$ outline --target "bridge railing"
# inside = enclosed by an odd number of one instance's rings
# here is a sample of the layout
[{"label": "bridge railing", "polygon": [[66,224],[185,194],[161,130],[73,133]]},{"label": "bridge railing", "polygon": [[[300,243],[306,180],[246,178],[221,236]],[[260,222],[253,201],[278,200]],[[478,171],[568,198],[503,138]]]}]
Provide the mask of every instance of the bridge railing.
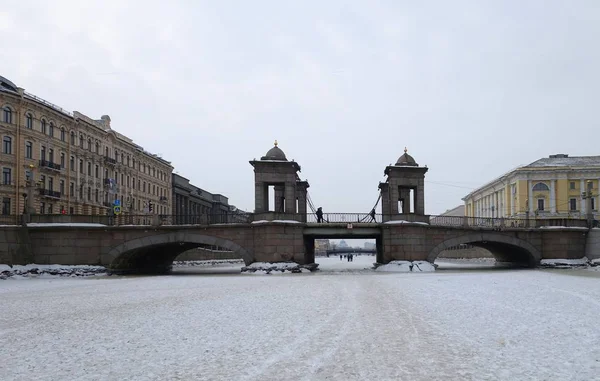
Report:
[{"label": "bridge railing", "polygon": [[[323,223],[363,223],[374,222],[371,217],[368,213],[323,213]],[[317,223],[317,216],[314,214],[307,214],[307,223]],[[376,222],[382,222],[382,214],[376,214],[375,216]]]},{"label": "bridge railing", "polygon": [[[106,215],[39,214],[25,215],[25,221],[29,223],[87,224],[118,225],[200,225],[250,223],[265,220],[265,213],[256,214],[250,213],[219,213],[221,214],[185,215],[163,215],[143,214],[139,215],[123,214],[114,216]],[[586,219],[563,218],[543,219],[507,218],[492,218],[457,216],[430,216],[429,224],[433,226],[499,228],[532,228],[555,227],[589,227]],[[368,213],[324,213],[322,223],[379,223],[392,220],[399,216],[384,216],[380,214],[375,214],[375,221]],[[298,214],[271,214],[267,220],[290,220],[300,222],[317,223],[317,217],[313,214],[302,215]],[[0,215],[0,225],[20,225],[24,219],[23,215]],[[598,225],[598,221],[594,221],[594,225]],[[401,221],[393,221],[394,224]]]},{"label": "bridge railing", "polygon": [[588,227],[588,221],[585,219],[561,218],[551,219],[536,219],[514,218],[492,218],[478,217],[456,216],[431,216],[430,221],[430,225],[438,226],[473,227],[502,228],[524,228],[559,227]]}]

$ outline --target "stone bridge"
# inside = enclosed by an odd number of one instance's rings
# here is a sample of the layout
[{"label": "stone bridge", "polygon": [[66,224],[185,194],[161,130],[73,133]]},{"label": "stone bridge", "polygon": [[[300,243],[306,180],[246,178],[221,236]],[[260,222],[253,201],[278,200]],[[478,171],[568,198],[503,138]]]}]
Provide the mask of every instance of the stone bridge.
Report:
[{"label": "stone bridge", "polygon": [[109,226],[87,227],[66,226],[4,227],[0,233],[0,262],[7,263],[70,264],[105,265],[116,272],[163,273],[169,270],[173,260],[180,254],[195,247],[216,246],[236,252],[246,263],[292,261],[302,264],[314,263],[314,240],[321,238],[370,238],[376,240],[377,263],[387,263],[393,260],[424,260],[433,262],[443,250],[462,244],[469,244],[487,249],[498,261],[530,266],[535,266],[543,259],[577,259],[585,256],[587,228],[521,229],[506,229],[447,227],[411,223],[395,224],[385,223],[353,224],[351,228],[346,224],[326,224],[286,223],[270,221],[256,224],[238,224],[195,226]]}]

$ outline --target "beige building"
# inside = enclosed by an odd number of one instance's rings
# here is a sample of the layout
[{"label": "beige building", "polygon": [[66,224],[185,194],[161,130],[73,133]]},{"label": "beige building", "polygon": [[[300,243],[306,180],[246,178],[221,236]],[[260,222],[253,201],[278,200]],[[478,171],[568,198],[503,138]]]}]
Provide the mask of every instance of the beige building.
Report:
[{"label": "beige building", "polygon": [[600,156],[587,156],[571,157],[565,154],[556,154],[536,161],[528,165],[519,167],[488,183],[470,193],[463,198],[465,205],[465,215],[471,217],[562,218],[587,218],[589,213],[597,219],[598,215],[598,186],[600,182]]},{"label": "beige building", "polygon": [[112,129],[110,117],[106,114],[98,120],[94,120],[78,112],[69,112],[27,92],[0,76],[0,137],[2,144],[0,151],[0,165],[2,172],[0,183],[0,197],[2,201],[2,214],[21,214],[25,210],[31,213],[50,214],[85,214],[89,215],[106,214],[113,209],[116,200],[121,203],[122,212],[128,214],[171,214],[172,174],[173,168],[169,162],[144,150],[130,139]]}]

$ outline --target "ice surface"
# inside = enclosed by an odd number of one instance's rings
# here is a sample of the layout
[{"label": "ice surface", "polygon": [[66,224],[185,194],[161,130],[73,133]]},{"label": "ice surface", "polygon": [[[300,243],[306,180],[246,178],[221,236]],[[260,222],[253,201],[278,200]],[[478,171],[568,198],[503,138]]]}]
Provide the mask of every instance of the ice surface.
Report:
[{"label": "ice surface", "polygon": [[[3,381],[28,380],[343,380],[594,380],[600,373],[600,325],[600,272],[541,270],[438,271],[421,275],[369,271],[323,271],[305,275],[256,277],[238,275],[240,266],[232,266],[231,274],[144,277],[121,277],[38,279],[25,282],[0,282],[0,349],[0,373]],[[341,266],[340,258],[316,258],[322,269],[328,264]],[[374,258],[366,255],[346,264],[367,266]]]}]

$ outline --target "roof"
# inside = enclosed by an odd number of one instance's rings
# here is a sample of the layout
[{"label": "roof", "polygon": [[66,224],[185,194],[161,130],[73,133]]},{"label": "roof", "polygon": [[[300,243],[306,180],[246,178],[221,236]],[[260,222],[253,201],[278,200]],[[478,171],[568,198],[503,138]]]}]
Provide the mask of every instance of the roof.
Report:
[{"label": "roof", "polygon": [[287,159],[284,152],[277,146],[277,141],[276,142],[275,140],[274,147],[269,150],[266,154],[265,156],[261,157],[262,162],[263,161],[287,161]]},{"label": "roof", "polygon": [[13,82],[2,76],[0,76],[0,90],[7,90],[15,92],[17,92],[17,87]]},{"label": "roof", "polygon": [[527,165],[522,165],[515,168],[475,189],[461,199],[464,201],[479,191],[488,187],[502,179],[520,170],[530,170],[548,168],[562,168],[567,169],[571,168],[592,167],[600,167],[600,156],[573,156],[571,157],[567,154],[555,154],[545,158],[539,159]]},{"label": "roof", "polygon": [[524,168],[531,168],[554,167],[573,167],[600,166],[600,156],[577,156],[569,157],[569,155],[563,154],[559,154],[555,155],[551,155],[548,157],[537,160],[530,164],[523,167]]}]

